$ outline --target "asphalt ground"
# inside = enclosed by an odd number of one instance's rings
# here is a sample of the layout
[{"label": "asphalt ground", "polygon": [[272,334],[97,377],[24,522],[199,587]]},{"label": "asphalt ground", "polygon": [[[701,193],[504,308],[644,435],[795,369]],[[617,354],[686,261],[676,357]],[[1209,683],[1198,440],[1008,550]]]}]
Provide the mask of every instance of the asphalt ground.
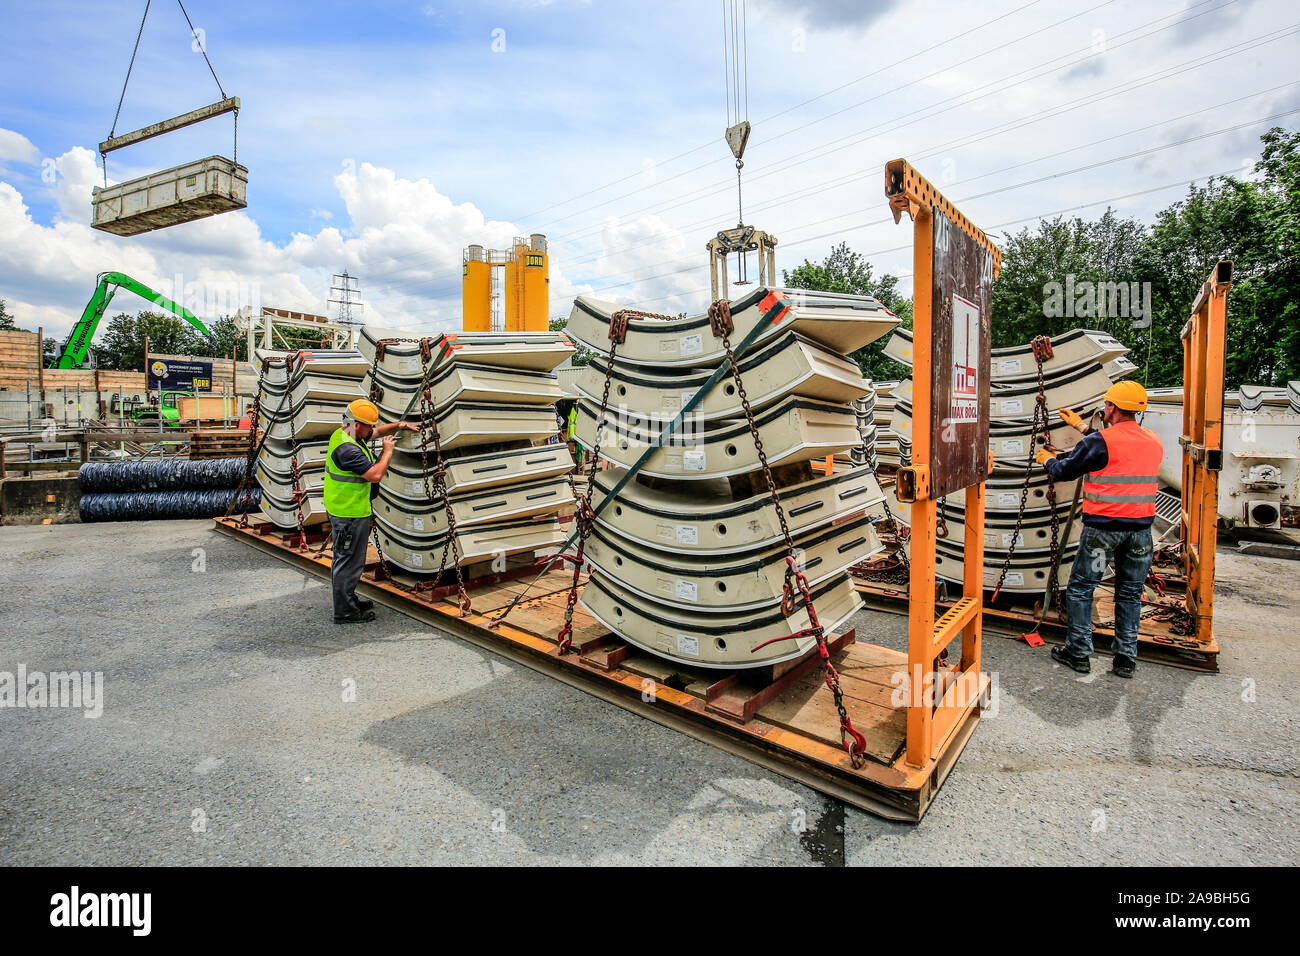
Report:
[{"label": "asphalt ground", "polygon": [[[1114,679],[1103,656],[1085,679],[1052,663],[1047,652],[995,635],[985,638],[984,668],[998,679],[997,711],[984,718],[924,820],[916,825],[883,821],[380,606],[376,622],[358,628],[332,624],[328,584],[194,521],[0,527],[0,670],[103,672],[102,716],[89,719],[76,709],[0,709],[0,859],[9,864],[842,864],[1295,864],[1300,861],[1297,719],[1300,708],[1300,563],[1219,549],[1216,617],[1221,673],[1211,675],[1141,662],[1132,681]],[[865,611],[855,621],[861,639],[902,649],[904,618]]]}]

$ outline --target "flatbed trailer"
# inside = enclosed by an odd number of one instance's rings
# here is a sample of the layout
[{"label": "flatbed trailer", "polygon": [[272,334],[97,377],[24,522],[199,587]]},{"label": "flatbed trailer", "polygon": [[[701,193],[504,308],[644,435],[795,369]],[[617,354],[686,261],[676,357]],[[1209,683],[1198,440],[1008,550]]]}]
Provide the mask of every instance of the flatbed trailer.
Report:
[{"label": "flatbed trailer", "polygon": [[[828,638],[853,725],[868,739],[866,759],[856,770],[839,741],[839,722],[815,652],[797,661],[749,672],[685,668],[645,653],[621,640],[580,607],[575,609],[573,650],[561,656],[555,639],[561,627],[572,572],[553,570],[540,576],[532,563],[466,582],[473,610],[461,617],[454,583],[434,588],[381,569],[379,556],[372,545],[358,593],[431,626],[880,817],[914,823],[923,817],[978,723],[982,707],[977,704],[935,748],[935,755],[919,767],[907,763],[907,709],[911,698],[907,654],[857,641],[852,631]],[[268,523],[230,518],[215,518],[215,530],[324,579],[331,571],[326,530],[284,531]],[[942,689],[959,678],[955,669],[943,668],[936,677]],[[523,591],[524,595],[502,623],[492,627],[495,617]],[[983,700],[989,684],[982,674],[970,689]]]}]

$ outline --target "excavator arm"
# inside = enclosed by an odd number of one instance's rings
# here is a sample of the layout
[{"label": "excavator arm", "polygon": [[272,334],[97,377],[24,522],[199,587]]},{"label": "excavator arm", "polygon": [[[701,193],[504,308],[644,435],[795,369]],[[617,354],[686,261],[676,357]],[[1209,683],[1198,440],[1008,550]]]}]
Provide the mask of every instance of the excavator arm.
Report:
[{"label": "excavator arm", "polygon": [[100,275],[96,288],[79,319],[70,332],[61,352],[51,363],[51,369],[74,369],[84,366],[90,342],[101,320],[118,288],[125,288],[165,310],[183,319],[206,336],[211,334],[205,325],[188,310],[123,273],[107,272]]}]

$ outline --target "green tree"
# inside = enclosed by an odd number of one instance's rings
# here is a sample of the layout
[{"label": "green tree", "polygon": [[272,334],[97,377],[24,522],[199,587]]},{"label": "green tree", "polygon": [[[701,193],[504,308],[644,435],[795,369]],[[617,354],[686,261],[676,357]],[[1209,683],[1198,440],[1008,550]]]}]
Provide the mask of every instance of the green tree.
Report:
[{"label": "green tree", "polygon": [[[819,264],[806,260],[793,270],[783,270],[783,284],[794,288],[839,293],[873,296],[902,319],[902,327],[911,329],[913,303],[898,292],[898,277],[885,273],[876,279],[872,266],[862,254],[849,249],[847,243],[841,242]],[[856,351],[852,357],[857,361],[865,376],[874,380],[896,379],[907,374],[906,368],[883,354],[887,336]]]},{"label": "green tree", "polygon": [[1042,333],[1052,337],[1078,327],[1102,330],[1129,344],[1133,341],[1132,315],[1097,314],[1109,305],[1102,296],[1077,298],[1071,295],[1072,288],[1096,289],[1099,284],[1138,282],[1139,260],[1146,236],[1144,227],[1133,219],[1121,219],[1109,208],[1093,223],[1080,218],[1043,220],[1031,231],[1027,226],[1014,235],[1004,233],[1002,269],[992,288],[993,348],[1023,345]]},{"label": "green tree", "polygon": [[190,328],[190,343],[186,354],[229,359],[234,348],[239,361],[248,361],[246,333],[237,327],[234,317],[227,315],[206,323],[211,334],[205,337],[196,330]]},{"label": "green tree", "polygon": [[97,337],[98,343],[93,346],[98,367],[105,369],[140,371],[144,369],[145,341],[147,336],[150,354],[187,354],[195,344],[195,340],[204,341],[186,322],[170,314],[142,310],[134,316],[127,313],[118,313],[112,316],[103,332]]},{"label": "green tree", "polygon": [[8,310],[6,301],[0,298],[0,330],[17,330],[17,328],[14,317]]},{"label": "green tree", "polygon": [[[593,350],[575,341],[575,351],[572,357],[572,366],[581,367],[588,365],[595,354]],[[564,331],[567,327],[567,316],[556,316],[549,319],[548,327],[551,332]]]},{"label": "green tree", "polygon": [[1159,213],[1143,255],[1143,266],[1152,281],[1157,317],[1151,351],[1152,381],[1157,384],[1178,384],[1181,380],[1181,344],[1178,336],[1201,286],[1218,260],[1234,261],[1234,284],[1229,296],[1225,375],[1228,385],[1250,384],[1278,385],[1300,377],[1300,205],[1300,134],[1275,128],[1263,135],[1262,157],[1255,165],[1256,181],[1243,181],[1230,177],[1215,178],[1202,187],[1191,187],[1186,197]]},{"label": "green tree", "polygon": [[[1236,279],[1229,298],[1225,374],[1229,387],[1246,383],[1276,385],[1300,377],[1300,134],[1276,128],[1265,134],[1254,181],[1221,176],[1188,190],[1187,196],[1158,213],[1150,229],[1109,210],[1097,221],[1054,219],[1003,237],[1003,269],[993,288],[993,346],[1023,345],[1038,334],[1057,335],[1079,326],[1108,332],[1132,348],[1129,357],[1141,367],[1138,376],[1150,387],[1182,384],[1181,332],[1200,288],[1218,260],[1233,259]],[[1047,314],[1050,284],[1065,285],[1071,276],[1075,283],[1135,283],[1150,290],[1151,328],[1134,329],[1128,316]]]}]

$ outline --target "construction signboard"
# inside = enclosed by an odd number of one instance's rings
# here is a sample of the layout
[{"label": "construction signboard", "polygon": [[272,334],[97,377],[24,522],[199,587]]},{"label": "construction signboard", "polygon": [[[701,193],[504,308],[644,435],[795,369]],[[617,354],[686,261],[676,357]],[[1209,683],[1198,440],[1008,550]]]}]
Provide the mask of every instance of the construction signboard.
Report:
[{"label": "construction signboard", "polygon": [[153,357],[146,362],[147,385],[149,390],[195,392],[207,392],[212,390],[212,379],[213,365],[212,361],[183,361]]},{"label": "construction signboard", "polygon": [[931,495],[937,498],[984,481],[988,476],[991,326],[991,287],[994,275],[994,257],[937,206],[932,209],[933,231],[932,311],[933,315],[931,406],[933,416],[930,429]]}]

